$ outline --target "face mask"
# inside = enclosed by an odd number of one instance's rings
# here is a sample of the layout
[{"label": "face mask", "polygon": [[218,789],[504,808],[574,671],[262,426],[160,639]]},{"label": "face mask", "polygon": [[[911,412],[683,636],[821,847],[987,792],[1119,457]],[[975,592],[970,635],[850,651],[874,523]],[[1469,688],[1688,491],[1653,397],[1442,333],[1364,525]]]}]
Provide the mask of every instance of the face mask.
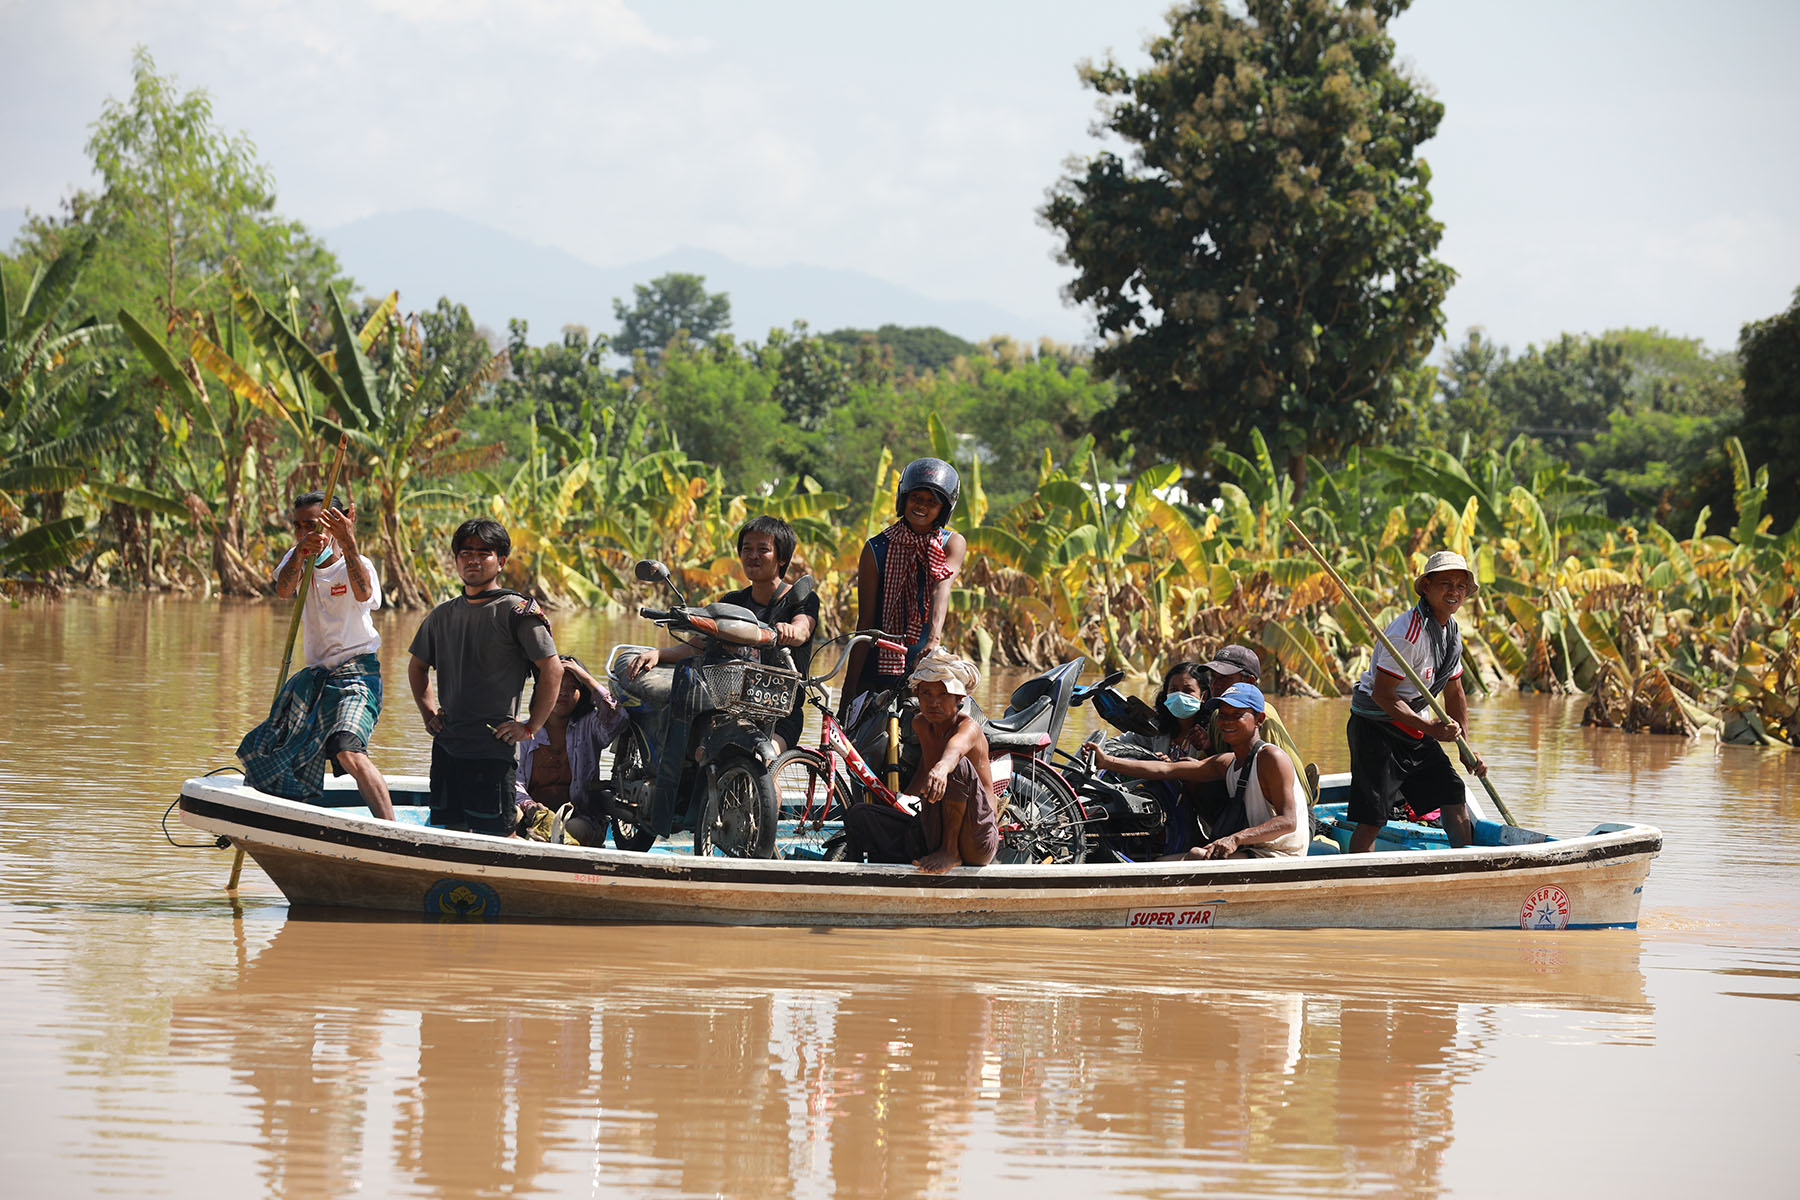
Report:
[{"label": "face mask", "polygon": [[328,545],[321,550],[315,561],[315,567],[324,567],[330,560],[334,550]]},{"label": "face mask", "polygon": [[1171,692],[1163,699],[1163,708],[1177,719],[1184,719],[1194,716],[1200,711],[1203,702],[1199,698],[1184,692]]}]

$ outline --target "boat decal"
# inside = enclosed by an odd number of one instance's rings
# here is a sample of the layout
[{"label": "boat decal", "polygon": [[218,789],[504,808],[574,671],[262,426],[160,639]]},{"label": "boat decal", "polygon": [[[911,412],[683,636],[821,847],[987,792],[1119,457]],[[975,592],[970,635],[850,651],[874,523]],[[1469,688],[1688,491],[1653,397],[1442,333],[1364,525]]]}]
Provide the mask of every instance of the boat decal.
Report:
[{"label": "boat decal", "polygon": [[1124,923],[1127,927],[1152,928],[1208,929],[1214,928],[1214,919],[1218,904],[1192,907],[1176,908],[1146,908],[1129,910]]},{"label": "boat decal", "polygon": [[1562,930],[1568,928],[1571,906],[1569,896],[1563,888],[1553,883],[1538,888],[1529,895],[1521,909],[1520,928],[1528,930]]},{"label": "boat decal", "polygon": [[445,878],[437,881],[425,892],[423,906],[426,915],[441,920],[464,921],[485,921],[498,919],[501,907],[500,898],[491,886],[478,880],[457,878]]}]

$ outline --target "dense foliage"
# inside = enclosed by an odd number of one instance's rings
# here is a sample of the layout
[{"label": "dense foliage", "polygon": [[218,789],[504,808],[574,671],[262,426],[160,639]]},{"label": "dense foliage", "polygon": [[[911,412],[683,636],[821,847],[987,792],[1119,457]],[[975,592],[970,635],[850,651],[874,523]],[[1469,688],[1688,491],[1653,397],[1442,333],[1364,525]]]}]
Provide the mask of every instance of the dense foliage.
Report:
[{"label": "dense foliage", "polygon": [[[786,516],[801,532],[800,566],[818,578],[829,630],[854,618],[854,568],[863,540],[890,519],[899,466],[930,451],[964,470],[965,500],[955,517],[971,548],[949,635],[981,659],[1038,665],[1082,653],[1147,674],[1237,640],[1264,651],[1278,690],[1340,694],[1366,661],[1365,640],[1321,573],[1287,543],[1289,518],[1328,548],[1374,609],[1396,611],[1425,552],[1445,543],[1471,556],[1484,587],[1464,615],[1476,686],[1587,691],[1593,722],[1791,744],[1800,738],[1800,539],[1793,463],[1800,457],[1800,306],[1746,327],[1735,355],[1653,329],[1566,336],[1517,354],[1473,332],[1433,370],[1415,371],[1409,332],[1360,421],[1388,430],[1379,446],[1346,432],[1340,367],[1366,354],[1323,324],[1312,335],[1338,365],[1306,370],[1238,308],[1163,307],[1213,369],[1250,345],[1281,382],[1273,401],[1230,371],[1207,377],[1234,402],[1199,407],[1120,357],[1150,326],[1097,351],[892,326],[815,334],[802,323],[742,342],[724,333],[730,300],[696,276],[666,276],[636,289],[617,338],[573,327],[538,345],[521,321],[497,339],[450,297],[411,313],[394,292],[355,300],[331,256],[302,227],[274,216],[274,186],[246,139],[218,131],[203,93],[181,93],[140,54],[130,100],[106,106],[89,147],[104,189],[30,222],[0,266],[0,587],[15,595],[89,585],[260,594],[289,535],[285,510],[293,494],[319,484],[341,439],[363,538],[394,604],[422,606],[447,592],[446,533],[469,514],[494,514],[514,532],[506,582],[556,603],[621,606],[637,598],[629,564],[640,555],[664,558],[701,594],[735,584],[735,530],[756,511]],[[1289,63],[1344,71],[1341,101],[1423,104],[1388,67],[1381,6],[1304,3],[1278,32],[1272,4],[1181,9],[1157,70],[1285,45]],[[1264,306],[1284,293],[1257,279],[1272,254],[1239,252],[1243,207],[1271,186],[1209,126],[1217,192],[1197,211],[1211,238],[1200,275]],[[1339,198],[1266,209],[1289,233],[1370,231]],[[1395,171],[1385,205],[1422,204],[1423,168],[1392,148],[1367,151]],[[1249,67],[1203,93],[1229,108],[1238,89],[1276,102],[1278,85]],[[1298,125],[1321,120],[1325,101],[1289,79]],[[1159,210],[1147,210],[1139,253],[1154,274]],[[1435,323],[1435,302],[1418,296],[1405,321]],[[1436,235],[1418,223],[1414,250]]]},{"label": "dense foliage", "polygon": [[1097,422],[1106,436],[1129,435],[1142,453],[1204,469],[1218,446],[1242,446],[1250,429],[1263,429],[1297,481],[1308,453],[1332,456],[1378,437],[1397,417],[1437,333],[1452,271],[1432,257],[1442,232],[1429,210],[1429,170],[1414,152],[1435,133],[1443,107],[1396,65],[1386,23],[1405,1],[1335,0],[1196,0],[1170,12],[1171,31],[1150,44],[1150,66],[1134,72],[1112,61],[1083,70],[1084,80],[1104,98],[1102,125],[1128,152],[1101,149],[1056,188],[1042,214],[1063,237],[1063,258],[1078,271],[1069,294],[1093,305],[1105,344],[1095,355],[1100,371],[1122,383],[1121,400]]}]

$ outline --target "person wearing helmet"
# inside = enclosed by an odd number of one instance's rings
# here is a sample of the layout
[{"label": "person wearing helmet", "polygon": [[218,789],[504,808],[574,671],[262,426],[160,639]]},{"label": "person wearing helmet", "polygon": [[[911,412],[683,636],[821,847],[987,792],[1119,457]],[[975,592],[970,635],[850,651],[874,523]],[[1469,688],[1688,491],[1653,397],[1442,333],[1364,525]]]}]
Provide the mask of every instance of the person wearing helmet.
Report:
[{"label": "person wearing helmet", "polygon": [[864,544],[858,564],[858,629],[877,629],[908,647],[905,654],[884,650],[871,651],[867,642],[853,648],[839,714],[845,717],[858,694],[901,686],[911,668],[940,643],[951,590],[966,555],[966,539],[946,527],[960,495],[960,477],[951,463],[929,457],[913,460],[902,473],[896,495],[896,521]]}]

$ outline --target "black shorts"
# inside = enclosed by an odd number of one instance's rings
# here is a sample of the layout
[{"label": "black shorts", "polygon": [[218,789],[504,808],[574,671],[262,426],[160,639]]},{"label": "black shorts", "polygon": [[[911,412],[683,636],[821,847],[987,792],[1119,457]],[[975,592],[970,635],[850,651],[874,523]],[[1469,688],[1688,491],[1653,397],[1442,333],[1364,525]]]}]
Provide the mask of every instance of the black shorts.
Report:
[{"label": "black shorts", "polygon": [[352,732],[341,730],[330,735],[324,743],[324,752],[331,765],[334,776],[341,776],[347,773],[338,759],[338,755],[345,752],[367,754],[367,745],[364,739]]},{"label": "black shorts", "polygon": [[515,791],[516,763],[511,759],[470,759],[456,757],[445,752],[434,742],[432,752],[430,776],[430,825],[504,836],[512,832],[516,824]]},{"label": "black shorts", "polygon": [[1412,737],[1392,724],[1351,713],[1346,729],[1352,778],[1347,814],[1353,823],[1383,826],[1388,820],[1405,816],[1404,804],[1420,815],[1442,808],[1466,805],[1466,792],[1462,781],[1439,741],[1426,737]]}]

